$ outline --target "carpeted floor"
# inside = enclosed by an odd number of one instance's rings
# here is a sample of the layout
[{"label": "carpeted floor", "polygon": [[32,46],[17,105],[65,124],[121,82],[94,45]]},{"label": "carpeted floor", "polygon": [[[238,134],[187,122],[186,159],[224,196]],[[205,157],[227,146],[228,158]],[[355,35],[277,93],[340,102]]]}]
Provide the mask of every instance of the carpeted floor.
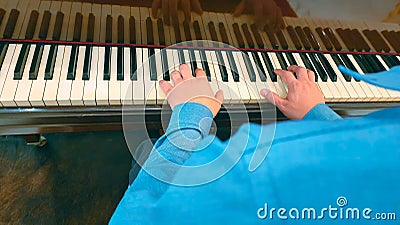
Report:
[{"label": "carpeted floor", "polygon": [[119,132],[76,133],[60,134],[47,134],[47,145],[42,148],[27,146],[22,138],[16,137],[0,137],[0,224],[106,224],[122,196],[128,184],[128,174],[131,163],[131,157],[124,140],[123,133]]}]

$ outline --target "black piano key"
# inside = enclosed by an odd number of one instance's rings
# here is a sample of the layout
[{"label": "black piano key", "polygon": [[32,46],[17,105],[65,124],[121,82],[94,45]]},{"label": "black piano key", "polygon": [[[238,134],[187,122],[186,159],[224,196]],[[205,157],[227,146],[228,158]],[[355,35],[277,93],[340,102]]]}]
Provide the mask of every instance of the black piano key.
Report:
[{"label": "black piano key", "polygon": [[173,26],[175,36],[175,40],[177,44],[178,43],[182,42],[181,32],[180,29],[179,24],[176,24],[176,22]]},{"label": "black piano key", "polygon": [[166,45],[165,36],[164,30],[164,26],[163,22],[161,18],[160,17],[157,21],[158,33],[160,45]]},{"label": "black piano key", "polygon": [[276,55],[278,59],[279,63],[280,64],[282,69],[285,70],[286,70],[289,65],[287,65],[286,61],[283,55],[283,53],[279,52],[277,52]]},{"label": "black piano key", "polygon": [[219,29],[222,40],[222,42],[226,44],[230,44],[231,46],[232,42],[231,44],[227,35],[226,29],[224,23],[220,22],[219,25]]},{"label": "black piano key", "polygon": [[264,47],[264,43],[259,30],[256,24],[252,24],[250,27],[251,30],[255,39],[256,43],[259,46],[257,47],[263,49]]},{"label": "black piano key", "polygon": [[78,54],[79,46],[75,45],[72,45],[71,53],[69,61],[68,71],[67,76],[67,80],[75,80],[76,72],[76,67],[78,58]]},{"label": "black piano key", "polygon": [[178,49],[177,52],[178,52],[179,64],[185,64],[185,60],[184,53],[182,49]]},{"label": "black piano key", "polygon": [[40,65],[40,63],[42,59],[42,57],[44,45],[40,44],[36,46],[33,57],[30,69],[29,70],[29,78],[31,79],[35,79],[37,78]]},{"label": "black piano key", "polygon": [[18,10],[14,9],[12,9],[10,13],[9,17],[7,21],[3,35],[3,38],[8,39],[12,38],[14,32],[15,26],[19,17],[20,12]]},{"label": "black piano key", "polygon": [[61,32],[63,25],[64,14],[63,13],[59,11],[58,13],[57,11],[56,19],[54,27],[53,36],[52,35],[53,40],[60,40]]},{"label": "black piano key", "polygon": [[194,74],[197,69],[197,65],[195,57],[195,54],[193,49],[189,49],[188,52],[189,50],[189,55],[191,67],[193,72],[194,72]]},{"label": "black piano key", "polygon": [[307,57],[306,53],[299,53],[300,57],[306,68],[314,72],[315,76],[315,82],[318,82],[318,74],[316,69],[312,63],[309,57]]},{"label": "black piano key", "polygon": [[278,49],[279,47],[279,45],[277,40],[274,34],[274,33],[271,32],[266,29],[265,31],[269,40],[271,44],[273,49]]},{"label": "black piano key", "polygon": [[308,55],[310,58],[318,75],[322,81],[323,82],[327,82],[328,78],[328,77],[323,67],[321,62],[318,57],[313,53],[308,54]]},{"label": "black piano key", "polygon": [[318,50],[320,49],[320,45],[319,43],[312,32],[310,28],[306,26],[306,27],[303,28],[304,31],[306,36],[308,39],[311,45],[314,50]]},{"label": "black piano key", "polygon": [[163,68],[163,80],[168,81],[170,81],[170,77],[168,61],[167,55],[165,50],[164,50],[162,51],[161,52],[161,56]]},{"label": "black piano key", "polygon": [[[384,70],[385,70],[383,66],[379,63],[381,62],[376,62],[374,56],[372,55],[360,55],[361,58],[365,59],[368,64],[371,68],[373,72],[380,72]],[[378,60],[377,57],[376,60]]]},{"label": "black piano key", "polygon": [[375,62],[378,67],[379,71],[378,69],[378,72],[386,70],[382,63],[379,60],[376,55],[369,55],[369,56],[371,59],[372,60]]},{"label": "black piano key", "polygon": [[20,53],[18,57],[17,63],[14,72],[14,79],[18,79],[17,80],[22,78],[22,75],[25,67],[28,54],[29,54],[30,44],[23,43]]},{"label": "black piano key", "polygon": [[[228,74],[227,69],[225,65],[221,51],[216,51],[216,53],[219,69],[221,73],[222,80],[225,82],[228,82]],[[218,77],[218,74],[217,75]]]},{"label": "black piano key", "polygon": [[132,15],[129,19],[129,31],[130,43],[132,44],[136,44],[137,40],[136,39],[136,30],[135,19]]},{"label": "black piano key", "polygon": [[381,57],[387,66],[390,68],[395,66],[398,65],[394,59],[393,61],[392,55],[381,55]]},{"label": "black piano key", "polygon": [[[336,65],[337,66],[341,65],[345,66],[344,62],[343,62],[339,56],[335,54],[331,54],[331,56],[334,61]],[[351,76],[347,74],[341,72],[342,75],[346,81],[347,82],[351,82]]]},{"label": "black piano key", "polygon": [[329,39],[329,38],[325,32],[321,27],[317,27],[319,28],[316,28],[316,31],[319,36],[321,39],[324,45],[328,51],[332,51],[333,49],[333,47]]},{"label": "black piano key", "polygon": [[113,19],[111,15],[107,15],[106,20],[106,25],[105,42],[107,43],[111,43],[112,41],[112,32],[113,34],[112,21]]},{"label": "black piano key", "polygon": [[203,69],[206,74],[207,78],[210,83],[211,79],[211,74],[208,64],[208,60],[207,58],[204,50],[200,50],[199,53],[200,53],[201,61],[203,68]]},{"label": "black piano key", "polygon": [[256,82],[256,76],[253,65],[251,63],[249,56],[250,53],[248,52],[243,52],[245,53],[241,54],[243,57],[246,67],[248,71],[248,75],[250,79],[251,82]]},{"label": "black piano key", "polygon": [[105,48],[105,52],[104,69],[103,80],[110,80],[110,75],[111,65],[110,67],[111,61],[111,48],[110,46],[106,46]]},{"label": "black piano key", "polygon": [[85,49],[84,63],[82,79],[85,80],[89,80],[90,78],[91,63],[92,55],[92,47],[90,46],[86,46]]},{"label": "black piano key", "polygon": [[339,28],[335,30],[343,41],[346,46],[349,50],[350,51],[355,51],[357,49],[357,45],[354,41],[351,34],[349,29],[346,30],[346,29]]},{"label": "black piano key", "polygon": [[39,32],[39,38],[42,39],[42,40],[47,38],[49,27],[50,23],[51,15],[50,11],[46,10],[43,15],[42,20],[42,21]]},{"label": "black piano key", "polygon": [[288,50],[288,44],[284,35],[282,31],[283,30],[279,30],[276,34],[280,44],[282,48],[286,50],[287,48]]},{"label": "black piano key", "polygon": [[302,42],[303,45],[306,50],[310,50],[311,49],[311,45],[303,30],[300,26],[296,26],[295,29],[296,32],[299,37],[301,42]]},{"label": "black piano key", "polygon": [[293,53],[285,53],[286,57],[288,60],[291,66],[292,65],[297,65],[297,63],[295,59],[292,54]]},{"label": "black piano key", "polygon": [[250,49],[251,48],[255,48],[255,45],[251,35],[247,24],[245,23],[243,24],[242,25],[242,29],[247,43]]},{"label": "black piano key", "polygon": [[124,42],[124,20],[123,16],[119,16],[118,19],[118,40],[117,40],[119,44],[123,44]]},{"label": "black piano key", "polygon": [[200,28],[199,22],[197,20],[193,22],[193,26],[195,34],[196,40],[203,40],[203,39]]},{"label": "black piano key", "polygon": [[290,26],[286,27],[286,28],[289,34],[290,38],[294,44],[296,49],[299,50],[303,49],[302,48],[302,45],[300,41],[300,40],[296,34],[296,33],[293,27],[291,26]]},{"label": "black piano key", "polygon": [[[339,54],[339,56],[347,68],[348,68],[354,71],[358,71],[357,70],[349,58],[346,54]],[[360,82],[360,80],[358,79],[354,79],[358,82]]]},{"label": "black piano key", "polygon": [[263,65],[262,67],[262,63],[261,60],[256,52],[251,52],[256,65],[257,65],[257,68],[260,79],[262,82],[266,82],[266,70],[265,72]]},{"label": "black piano key", "polygon": [[2,8],[0,8],[0,25],[1,25],[5,15],[6,11]]},{"label": "black piano key", "polygon": [[153,81],[157,81],[157,73],[155,55],[155,50],[153,48],[149,48],[149,56],[150,72],[150,79]]},{"label": "black piano key", "polygon": [[81,40],[81,36],[82,24],[83,17],[81,13],[77,12],[79,13],[76,13],[75,20],[73,36],[73,41],[77,41],[76,42]]},{"label": "black piano key", "polygon": [[208,25],[208,29],[209,29],[212,41],[218,42],[219,40],[218,41],[218,36],[216,31],[215,26],[213,22],[209,22]]},{"label": "black piano key", "polygon": [[389,31],[386,30],[381,32],[383,36],[389,43],[396,52],[399,53],[400,51],[400,46],[399,42],[396,37],[394,31],[389,32]]},{"label": "black piano key", "polygon": [[266,52],[262,52],[261,54],[264,61],[266,68],[267,66],[268,73],[272,81],[273,82],[277,82],[277,75],[275,74],[273,65],[271,61],[271,60]]},{"label": "black piano key", "polygon": [[153,27],[153,23],[151,18],[149,16],[146,20],[146,24],[147,40],[147,44],[152,45],[154,45],[155,41],[154,43]]},{"label": "black piano key", "polygon": [[368,61],[363,57],[360,55],[355,54],[354,56],[353,54],[353,57],[361,69],[364,73],[373,73],[374,71],[371,66],[370,66]]},{"label": "black piano key", "polygon": [[324,28],[324,30],[327,36],[334,47],[336,51],[340,51],[342,50],[342,46],[341,46],[332,29],[330,28]]},{"label": "black piano key", "polygon": [[48,80],[52,79],[53,77],[55,61],[56,61],[56,57],[58,49],[56,45],[52,44],[50,47],[48,60],[47,61],[45,69],[45,79]]},{"label": "black piano key", "polygon": [[184,32],[186,40],[187,41],[192,41],[192,38],[189,24],[188,22],[184,22],[183,24]]},{"label": "black piano key", "polygon": [[239,78],[238,69],[236,65],[232,51],[228,51],[227,54],[228,59],[230,66],[230,67],[232,71],[233,79],[235,82],[239,82],[240,81]]},{"label": "black piano key", "polygon": [[235,23],[231,26],[233,26],[234,32],[235,35],[238,42],[239,48],[244,48],[246,47],[244,41],[244,40],[241,34],[239,29],[239,25],[236,23]]},{"label": "black piano key", "polygon": [[25,37],[27,39],[33,39],[33,37],[35,30],[39,14],[38,11],[34,10],[33,10],[30,15],[26,32]]},{"label": "black piano key", "polygon": [[124,80],[124,70],[123,72],[124,64],[124,57],[123,48],[122,46],[118,46],[117,49],[117,80]]},{"label": "black piano key", "polygon": [[357,44],[358,42],[359,49],[363,50],[367,52],[369,52],[371,50],[368,44],[365,40],[363,36],[361,34],[357,29],[353,29],[351,30],[353,37],[353,38],[356,42]]},{"label": "black piano key", "polygon": [[130,61],[131,71],[131,75],[130,79],[133,81],[137,80],[137,72],[136,74],[137,69],[137,65],[136,50],[134,47],[130,47]]},{"label": "black piano key", "polygon": [[320,53],[315,53],[315,54],[318,58],[325,70],[328,76],[332,82],[337,82],[337,76],[335,72],[329,62],[325,57],[325,56]]},{"label": "black piano key", "polygon": [[2,67],[4,59],[8,49],[8,45],[10,45],[6,42],[0,42],[0,68]]}]

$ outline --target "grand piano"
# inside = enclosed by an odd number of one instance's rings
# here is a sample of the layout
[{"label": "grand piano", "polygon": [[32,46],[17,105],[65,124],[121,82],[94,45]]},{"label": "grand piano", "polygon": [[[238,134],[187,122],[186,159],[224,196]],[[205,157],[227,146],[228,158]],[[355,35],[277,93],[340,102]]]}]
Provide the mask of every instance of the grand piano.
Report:
[{"label": "grand piano", "polygon": [[[361,73],[367,73],[385,70],[400,64],[400,28],[398,24],[304,18],[284,17],[285,28],[274,34],[265,29],[259,29],[254,25],[252,16],[246,15],[236,18],[226,12],[205,11],[202,16],[192,13],[192,23],[185,25],[183,13],[179,12],[180,25],[167,26],[161,17],[157,19],[151,17],[151,9],[146,5],[110,3],[100,4],[96,2],[20,0],[1,0],[0,8],[0,135],[21,135],[49,133],[122,129],[122,116],[125,112],[131,116],[144,117],[147,129],[160,129],[160,114],[165,98],[158,86],[159,79],[169,80],[169,73],[182,63],[188,63],[192,69],[204,68],[213,88],[224,89],[226,97],[223,109],[215,119],[219,125],[230,124],[228,111],[249,116],[252,122],[262,122],[261,108],[273,109],[258,93],[259,89],[267,87],[283,96],[287,94],[287,87],[272,71],[294,64],[312,69],[316,75],[315,79],[329,105],[340,114],[346,116],[360,116],[378,109],[400,105],[400,92],[382,89],[359,81],[340,73],[337,66],[344,65]],[[184,43],[197,40],[207,40],[212,42]],[[279,113],[274,116],[284,119]]]}]

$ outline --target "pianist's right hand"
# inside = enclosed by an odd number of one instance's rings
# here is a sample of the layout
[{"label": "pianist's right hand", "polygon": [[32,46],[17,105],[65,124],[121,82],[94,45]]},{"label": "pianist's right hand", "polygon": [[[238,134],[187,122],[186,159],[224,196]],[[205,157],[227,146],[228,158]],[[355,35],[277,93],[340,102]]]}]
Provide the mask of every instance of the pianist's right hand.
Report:
[{"label": "pianist's right hand", "polygon": [[[288,93],[286,98],[281,97],[275,93],[265,89],[261,90],[261,95],[265,97],[269,101],[277,106],[282,113],[290,119],[294,119],[298,120],[302,119],[309,111],[317,105],[325,103],[323,95],[321,91],[315,82],[315,76],[314,72],[303,67],[297,66],[289,66],[288,71],[284,70],[275,70],[275,73],[281,77],[286,84],[288,88]],[[295,77],[293,73],[295,73],[297,77]]]},{"label": "pianist's right hand", "polygon": [[157,18],[158,10],[160,8],[162,9],[162,13],[164,20],[167,25],[169,25],[171,19],[173,24],[177,24],[178,22],[178,6],[180,6],[183,11],[185,15],[185,22],[190,22],[191,18],[191,11],[193,11],[199,14],[202,14],[202,9],[199,0],[153,0],[152,7],[152,14],[154,18]]}]

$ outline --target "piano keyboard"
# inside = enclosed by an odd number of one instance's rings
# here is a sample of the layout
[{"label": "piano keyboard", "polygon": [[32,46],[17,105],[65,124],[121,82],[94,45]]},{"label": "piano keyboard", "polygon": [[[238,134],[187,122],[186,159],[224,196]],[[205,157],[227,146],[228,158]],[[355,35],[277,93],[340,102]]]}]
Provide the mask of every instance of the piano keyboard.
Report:
[{"label": "piano keyboard", "polygon": [[[226,100],[225,104],[250,103],[264,101],[258,92],[263,88],[268,88],[285,97],[287,88],[280,78],[273,73],[273,69],[281,69],[293,64],[304,66],[313,70],[316,75],[316,82],[322,91],[327,102],[400,102],[400,92],[387,90],[358,81],[339,72],[338,65],[344,65],[361,73],[367,73],[381,71],[400,64],[399,26],[392,24],[369,24],[362,22],[290,18],[284,18],[288,27],[275,35],[256,29],[250,16],[234,18],[229,14],[213,13],[205,12],[201,17],[193,13],[192,25],[164,26],[162,19],[151,19],[150,9],[63,1],[6,0],[0,2],[0,36],[4,38],[0,43],[0,102],[3,107],[93,106],[162,104],[165,98],[158,86],[159,79],[169,80],[169,73],[183,63],[189,64],[192,69],[201,68],[205,70],[214,89],[224,89]],[[201,49],[172,49],[162,50],[164,46],[191,40],[211,40],[225,43],[246,50],[240,51]],[[34,42],[21,42],[16,39],[29,40],[37,40]],[[183,14],[178,16],[183,23]],[[54,42],[59,40],[68,42]]]}]

